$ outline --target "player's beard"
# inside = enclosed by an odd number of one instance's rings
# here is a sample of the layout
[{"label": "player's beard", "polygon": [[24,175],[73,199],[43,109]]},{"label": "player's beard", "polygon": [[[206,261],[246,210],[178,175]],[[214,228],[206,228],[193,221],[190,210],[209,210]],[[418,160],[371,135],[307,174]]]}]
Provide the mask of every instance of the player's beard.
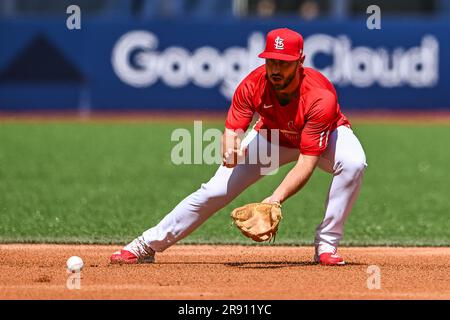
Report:
[{"label": "player's beard", "polygon": [[282,84],[275,85],[272,81],[272,83],[274,90],[278,91],[282,91],[283,90],[287,87],[288,87],[291,82],[292,82],[296,75],[296,72],[298,72],[298,68],[295,68],[295,69],[286,79]]}]

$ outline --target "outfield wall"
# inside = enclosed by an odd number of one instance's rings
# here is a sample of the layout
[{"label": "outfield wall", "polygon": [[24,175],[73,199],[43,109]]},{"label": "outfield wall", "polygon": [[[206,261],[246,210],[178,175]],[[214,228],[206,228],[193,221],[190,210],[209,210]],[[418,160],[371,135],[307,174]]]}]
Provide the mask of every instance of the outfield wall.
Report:
[{"label": "outfield wall", "polygon": [[45,110],[122,110],[191,109],[223,110],[228,107],[232,93],[239,82],[250,70],[264,62],[256,56],[264,47],[264,34],[272,28],[286,26],[301,32],[305,39],[306,64],[317,68],[330,78],[336,86],[343,109],[370,110],[376,108],[397,110],[404,109],[424,110],[433,109],[450,109],[450,61],[450,22],[438,20],[382,20],[381,30],[368,30],[365,20],[346,22],[320,22],[301,23],[291,20],[272,20],[264,22],[257,20],[213,22],[174,21],[139,23],[126,20],[116,22],[83,20],[81,30],[67,30],[65,16],[59,20],[45,21],[0,21],[0,111]]}]

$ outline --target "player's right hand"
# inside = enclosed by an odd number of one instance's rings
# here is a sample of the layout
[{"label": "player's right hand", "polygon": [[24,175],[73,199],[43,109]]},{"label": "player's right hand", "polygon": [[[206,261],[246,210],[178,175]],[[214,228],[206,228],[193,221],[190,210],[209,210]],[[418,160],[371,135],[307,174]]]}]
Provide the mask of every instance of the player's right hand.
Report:
[{"label": "player's right hand", "polygon": [[223,153],[223,165],[228,168],[232,168],[236,166],[240,158],[245,155],[245,150],[244,150],[229,148],[228,150]]},{"label": "player's right hand", "polygon": [[238,134],[232,130],[226,129],[222,137],[222,153],[223,165],[229,168],[232,168],[236,166],[238,162],[238,157],[240,157],[245,153],[241,148],[241,139]]}]

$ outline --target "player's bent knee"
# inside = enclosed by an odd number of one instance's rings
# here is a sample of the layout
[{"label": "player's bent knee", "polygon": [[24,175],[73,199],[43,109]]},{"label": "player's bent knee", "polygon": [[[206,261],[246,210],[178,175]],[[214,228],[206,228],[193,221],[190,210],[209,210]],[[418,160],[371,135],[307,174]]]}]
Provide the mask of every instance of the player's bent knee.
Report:
[{"label": "player's bent knee", "polygon": [[348,178],[350,180],[358,179],[358,178],[363,176],[365,169],[367,165],[365,161],[365,159],[358,159],[352,158],[354,159],[347,159],[343,161],[338,161],[336,164],[334,172],[335,175],[341,175]]},{"label": "player's bent knee", "polygon": [[352,179],[355,179],[362,176],[367,166],[366,162],[362,159],[358,160],[357,159],[353,159],[349,161],[346,161],[343,167],[344,171],[346,171]]}]

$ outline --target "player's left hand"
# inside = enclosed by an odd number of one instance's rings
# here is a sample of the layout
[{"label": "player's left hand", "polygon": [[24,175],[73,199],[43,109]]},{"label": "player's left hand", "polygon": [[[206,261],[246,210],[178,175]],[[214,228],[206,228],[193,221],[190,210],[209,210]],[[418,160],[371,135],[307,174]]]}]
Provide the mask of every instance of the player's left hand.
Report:
[{"label": "player's left hand", "polygon": [[272,240],[274,241],[280,221],[282,218],[281,205],[273,203],[251,203],[244,206],[234,209],[231,214],[233,221],[242,233],[246,236],[258,242]]}]

